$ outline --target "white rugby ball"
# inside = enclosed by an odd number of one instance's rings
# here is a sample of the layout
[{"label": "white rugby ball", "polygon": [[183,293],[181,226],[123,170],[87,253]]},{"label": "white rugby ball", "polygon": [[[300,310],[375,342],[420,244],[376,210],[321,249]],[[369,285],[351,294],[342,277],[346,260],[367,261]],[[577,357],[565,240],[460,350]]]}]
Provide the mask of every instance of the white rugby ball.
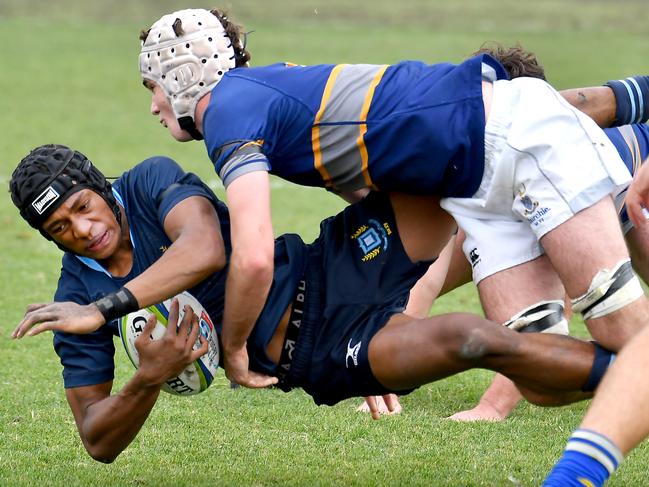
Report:
[{"label": "white rugby ball", "polygon": [[[209,316],[201,304],[189,293],[185,291],[176,296],[179,302],[179,324],[183,317],[185,305],[190,305],[199,320],[200,333],[208,342],[209,348],[207,353],[186,367],[179,376],[170,379],[163,385],[162,390],[171,394],[185,396],[197,394],[207,389],[212,382],[218,368],[220,352],[217,334],[214,326]],[[139,355],[135,346],[135,341],[141,334],[149,315],[154,314],[157,318],[157,323],[151,335],[155,341],[165,334],[172,299],[168,299],[162,303],[144,308],[121,318],[119,329],[120,337],[126,352],[130,360],[137,369],[139,365]],[[198,337],[192,349],[196,350],[202,346]]]}]

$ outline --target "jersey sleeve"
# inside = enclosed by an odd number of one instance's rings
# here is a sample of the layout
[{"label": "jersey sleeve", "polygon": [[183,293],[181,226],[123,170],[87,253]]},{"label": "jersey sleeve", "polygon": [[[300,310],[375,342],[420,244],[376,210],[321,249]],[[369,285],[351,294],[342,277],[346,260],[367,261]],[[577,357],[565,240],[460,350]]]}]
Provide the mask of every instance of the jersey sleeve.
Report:
[{"label": "jersey sleeve", "polygon": [[262,146],[260,141],[250,141],[249,142],[229,144],[220,148],[217,152],[216,158],[218,162],[215,165],[219,176],[223,182],[226,189],[232,181],[241,176],[248,173],[258,171],[270,172],[270,165],[268,159],[262,151]]},{"label": "jersey sleeve", "polygon": [[226,188],[237,178],[245,174],[256,171],[270,172],[272,165],[270,156],[273,152],[273,145],[278,138],[279,125],[283,124],[281,120],[283,94],[266,83],[229,72],[212,92],[212,101],[205,113],[203,125],[206,146],[216,172]]},{"label": "jersey sleeve", "polygon": [[[107,324],[90,334],[78,335],[55,331],[53,340],[54,348],[63,367],[64,388],[71,388],[98,384],[114,380],[114,349],[113,333]],[[59,302],[70,301],[83,305],[94,301],[86,290],[79,272],[75,272],[66,266],[64,256],[64,263],[54,300]]]}]

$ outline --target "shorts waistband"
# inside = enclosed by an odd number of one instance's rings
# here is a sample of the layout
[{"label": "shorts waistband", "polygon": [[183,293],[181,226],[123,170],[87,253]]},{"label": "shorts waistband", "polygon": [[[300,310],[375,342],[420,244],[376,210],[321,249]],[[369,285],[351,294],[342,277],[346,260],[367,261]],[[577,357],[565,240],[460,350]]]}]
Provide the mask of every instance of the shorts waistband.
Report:
[{"label": "shorts waistband", "polygon": [[321,283],[322,260],[319,252],[315,252],[309,256],[305,272],[299,283],[292,307],[279,362],[277,367],[279,380],[277,387],[286,392],[299,385],[309,366],[317,331],[316,325],[322,318],[323,289]]}]

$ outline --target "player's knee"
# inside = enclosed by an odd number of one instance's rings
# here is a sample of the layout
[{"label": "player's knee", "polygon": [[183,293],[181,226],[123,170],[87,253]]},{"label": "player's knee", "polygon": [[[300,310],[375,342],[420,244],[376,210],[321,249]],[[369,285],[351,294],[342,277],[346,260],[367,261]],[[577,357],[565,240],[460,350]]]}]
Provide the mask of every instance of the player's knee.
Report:
[{"label": "player's knee", "polygon": [[459,321],[454,328],[455,342],[457,344],[456,353],[461,360],[472,361],[477,361],[494,351],[494,335],[489,332],[489,326],[493,326],[493,323],[474,315],[460,315],[461,317]]},{"label": "player's knee", "polygon": [[587,292],[572,301],[574,312],[580,312],[585,320],[604,317],[620,309],[644,295],[641,283],[633,271],[630,260],[626,259],[620,262],[611,270],[607,269],[600,270],[593,278]]},{"label": "player's knee", "polygon": [[503,325],[510,329],[523,333],[541,332],[542,333],[551,333],[563,335],[568,335],[568,324],[564,314],[564,304],[562,300],[551,300],[536,303],[515,315]]}]

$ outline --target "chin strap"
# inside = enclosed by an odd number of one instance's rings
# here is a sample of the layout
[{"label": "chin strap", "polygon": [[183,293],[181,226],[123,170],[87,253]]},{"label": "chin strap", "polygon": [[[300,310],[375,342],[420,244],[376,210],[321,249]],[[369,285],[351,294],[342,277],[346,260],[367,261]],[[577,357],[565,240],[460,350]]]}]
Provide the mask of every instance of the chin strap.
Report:
[{"label": "chin strap", "polygon": [[185,117],[178,118],[178,121],[180,128],[186,131],[191,135],[193,139],[198,140],[203,140],[203,136],[196,127],[195,122],[192,117],[188,116],[183,116]]}]

